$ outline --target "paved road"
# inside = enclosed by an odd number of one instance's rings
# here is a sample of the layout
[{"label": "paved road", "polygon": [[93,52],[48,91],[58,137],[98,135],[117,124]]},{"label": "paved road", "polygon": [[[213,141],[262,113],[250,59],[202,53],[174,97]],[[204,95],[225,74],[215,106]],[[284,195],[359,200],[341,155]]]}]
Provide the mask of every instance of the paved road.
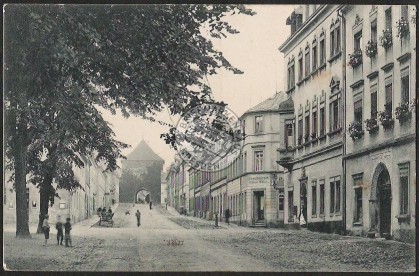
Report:
[{"label": "paved road", "polygon": [[[192,217],[181,216],[172,209],[167,210],[159,207],[150,210],[148,205],[140,205],[120,204],[114,215],[115,227],[92,227],[87,223],[78,223],[72,227],[73,247],[56,246],[54,230],[52,231],[48,245],[43,247],[43,235],[32,234],[32,239],[18,240],[14,238],[14,229],[4,228],[4,263],[7,269],[19,270],[66,271],[283,271],[415,271],[415,246],[393,241],[384,241],[355,237],[345,237],[333,234],[316,233],[305,230],[292,230],[256,228],[247,228],[221,223],[219,228],[214,228],[213,223]],[[141,211],[141,226],[137,228],[135,213],[137,209]],[[172,240],[180,241],[180,245],[172,246],[167,243]]]},{"label": "paved road", "polygon": [[[99,260],[95,265],[94,270],[99,271],[271,271],[276,270],[261,261],[246,255],[242,256],[233,251],[233,248],[228,248],[203,240],[200,235],[204,232],[213,231],[224,231],[229,229],[213,229],[209,223],[203,223],[209,226],[201,230],[187,229],[168,219],[177,216],[154,208],[150,210],[148,205],[138,204],[134,206],[126,204],[120,204],[115,214],[115,228],[108,228],[104,227],[96,228],[96,232],[102,231],[101,236],[106,233],[108,240]],[[137,208],[141,213],[141,226],[137,228],[135,214]],[[180,241],[175,245],[167,245],[172,240]],[[124,214],[129,209],[130,215]]]}]

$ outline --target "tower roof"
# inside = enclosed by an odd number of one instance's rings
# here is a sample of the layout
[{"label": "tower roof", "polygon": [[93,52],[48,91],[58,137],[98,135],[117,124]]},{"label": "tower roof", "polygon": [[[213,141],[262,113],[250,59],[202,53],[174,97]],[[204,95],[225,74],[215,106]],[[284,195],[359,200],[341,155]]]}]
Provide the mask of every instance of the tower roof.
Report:
[{"label": "tower roof", "polygon": [[127,160],[136,161],[160,161],[164,162],[164,160],[153,151],[147,143],[146,143],[143,139],[131,153],[127,155]]}]

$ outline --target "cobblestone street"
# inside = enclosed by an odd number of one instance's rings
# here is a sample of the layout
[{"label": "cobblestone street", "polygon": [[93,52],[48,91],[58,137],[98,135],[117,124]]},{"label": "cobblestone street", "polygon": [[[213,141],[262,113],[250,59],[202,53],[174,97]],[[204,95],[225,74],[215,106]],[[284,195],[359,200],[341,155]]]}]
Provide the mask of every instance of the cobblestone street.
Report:
[{"label": "cobblestone street", "polygon": [[[43,242],[43,235],[32,234],[32,239],[16,240],[13,232],[6,228],[4,237],[5,263],[7,269],[14,270],[68,271],[415,271],[415,249],[414,245],[391,241],[342,236],[312,232],[305,230],[290,230],[240,227],[223,223],[217,229],[211,222],[192,217],[181,216],[175,213],[173,209],[166,210],[160,207],[149,210],[148,206],[121,204],[115,212],[115,227],[90,226],[80,223],[73,226],[73,248],[67,248],[56,245],[54,229],[46,247],[42,246]],[[137,228],[134,213],[138,208],[141,212],[141,226]],[[130,210],[130,215],[125,215],[126,210]]]}]

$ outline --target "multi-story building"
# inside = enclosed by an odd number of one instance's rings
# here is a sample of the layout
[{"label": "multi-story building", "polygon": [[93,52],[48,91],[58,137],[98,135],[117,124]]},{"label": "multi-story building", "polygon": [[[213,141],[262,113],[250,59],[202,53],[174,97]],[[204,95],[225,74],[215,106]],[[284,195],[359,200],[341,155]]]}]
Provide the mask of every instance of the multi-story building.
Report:
[{"label": "multi-story building", "polygon": [[284,138],[280,142],[278,162],[282,167],[287,168],[284,174],[285,192],[285,225],[299,227],[299,223],[305,225],[310,229],[317,229],[323,231],[342,232],[342,219],[344,211],[342,204],[342,168],[344,87],[342,83],[343,79],[344,55],[342,51],[342,19],[337,5],[304,5],[296,9],[288,18],[286,24],[291,26],[291,34],[278,49],[284,54],[287,76],[287,85],[286,94],[293,101],[294,116],[283,121],[281,127],[285,132]]},{"label": "multi-story building", "polygon": [[[96,208],[103,207],[109,208],[114,203],[118,202],[117,194],[112,191],[119,185],[119,172],[104,172],[105,168],[104,164],[99,164],[94,161],[94,158],[89,158],[81,157],[85,165],[83,168],[73,166],[74,177],[80,184],[83,189],[77,189],[73,191],[58,189],[57,192],[59,196],[55,198],[54,203],[48,210],[51,222],[55,222],[58,215],[71,218],[72,222],[78,222],[96,215]],[[4,222],[14,222],[16,219],[16,196],[13,187],[13,183],[6,181],[4,184],[4,205],[3,212]],[[40,210],[40,198],[39,189],[28,182],[27,187],[29,214],[29,223],[38,223]],[[10,175],[10,171],[6,171],[6,175]],[[56,182],[52,184],[56,188]]]},{"label": "multi-story building", "polygon": [[400,5],[345,6],[341,8],[344,16],[346,31],[344,46],[348,55],[346,70],[346,126],[347,132],[346,147],[344,155],[346,175],[346,228],[355,235],[375,235],[409,241],[415,241],[415,200],[416,196],[415,173],[416,164],[415,129],[415,114],[412,115],[412,109],[415,105],[416,77],[416,26],[411,22],[415,12],[414,6]]},{"label": "multi-story building", "polygon": [[[241,143],[241,152],[238,156],[228,155],[218,162],[219,170],[196,170],[188,167],[189,182],[190,196],[189,210],[196,216],[214,221],[216,215],[221,220],[225,219],[225,210],[229,208],[231,215],[231,222],[243,225],[273,226],[283,223],[283,185],[281,188],[282,170],[276,163],[276,150],[279,146],[279,142],[281,138],[282,126],[281,121],[292,114],[293,110],[292,100],[284,101],[283,93],[276,93],[275,95],[245,112],[240,118],[246,137]],[[173,166],[171,176],[167,179],[176,179],[177,175],[181,175],[182,165]],[[175,180],[172,193],[176,196],[176,182]]]}]

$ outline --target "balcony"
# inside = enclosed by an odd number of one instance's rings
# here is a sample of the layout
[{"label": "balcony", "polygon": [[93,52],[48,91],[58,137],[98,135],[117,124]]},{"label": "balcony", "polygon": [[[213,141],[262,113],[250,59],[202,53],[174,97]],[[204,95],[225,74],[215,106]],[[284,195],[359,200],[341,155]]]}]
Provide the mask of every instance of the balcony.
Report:
[{"label": "balcony", "polygon": [[293,166],[294,154],[294,149],[292,148],[288,148],[286,149],[279,149],[277,150],[278,154],[278,161],[276,161],[277,163],[278,164],[285,168],[289,171],[291,171]]}]

